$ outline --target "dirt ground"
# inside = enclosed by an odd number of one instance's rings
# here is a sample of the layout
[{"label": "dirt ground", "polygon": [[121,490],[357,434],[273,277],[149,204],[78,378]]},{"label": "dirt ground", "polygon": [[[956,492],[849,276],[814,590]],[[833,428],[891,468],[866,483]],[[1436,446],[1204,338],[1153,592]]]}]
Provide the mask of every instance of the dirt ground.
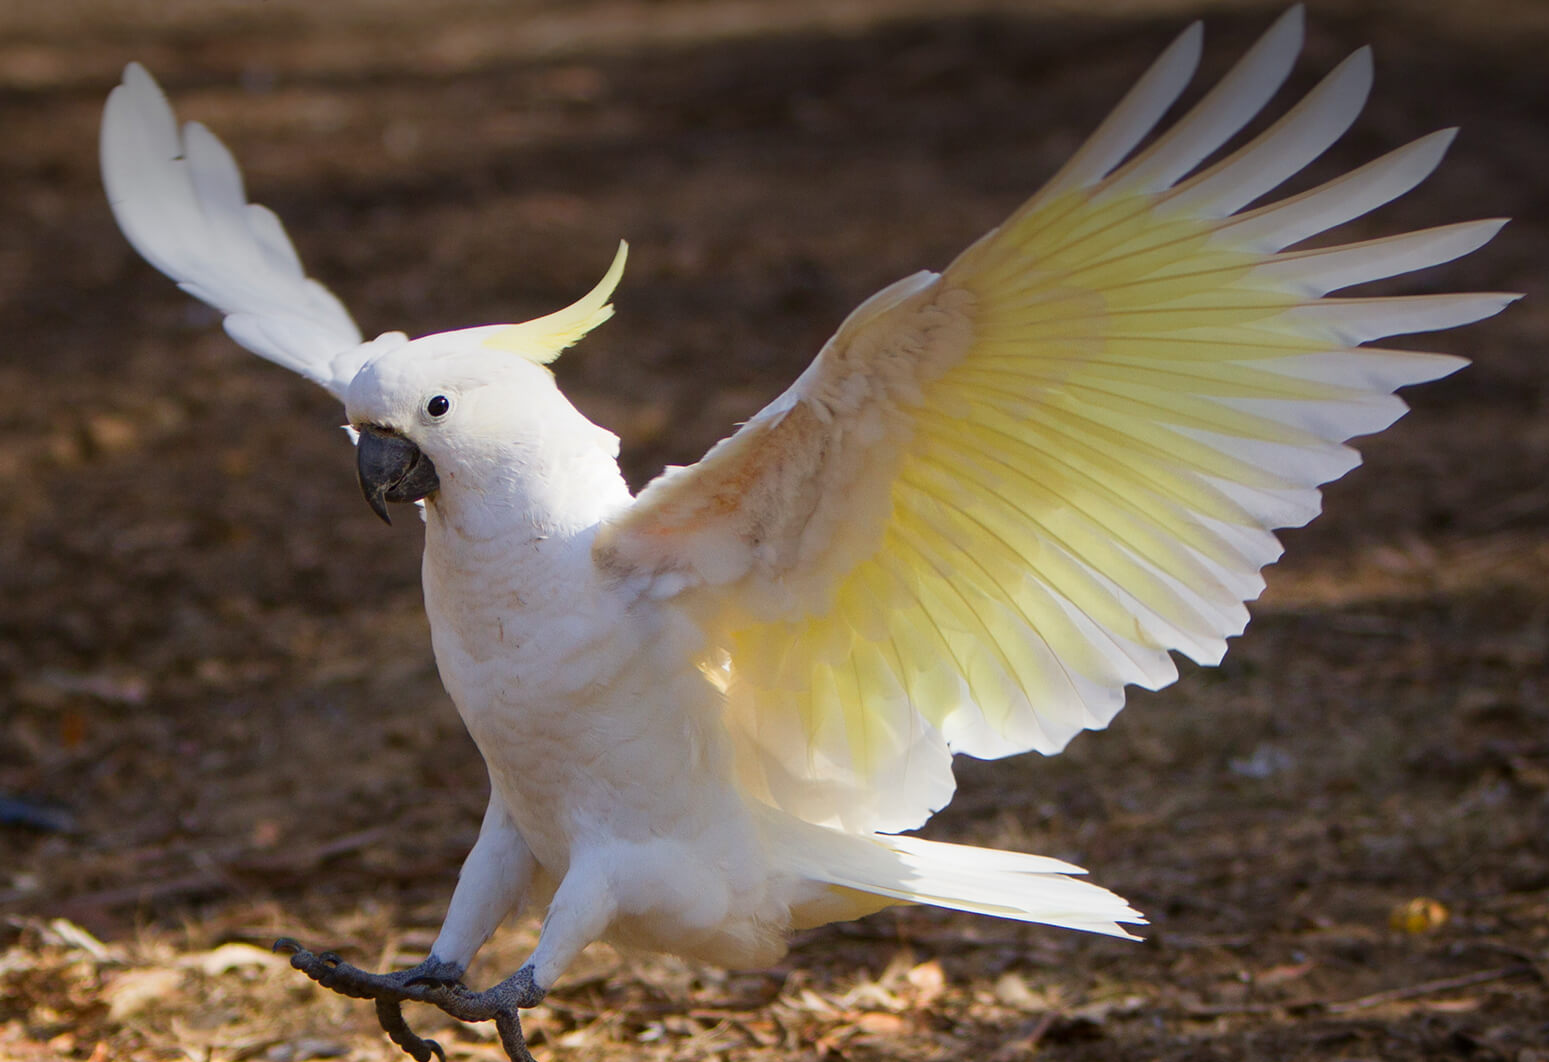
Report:
[{"label": "dirt ground", "polygon": [[[339,409],[325,394],[235,348],[205,312],[133,256],[111,223],[95,172],[100,103],[129,58],[146,61],[186,115],[210,123],[243,160],[251,194],[284,217],[309,267],[343,297],[365,329],[419,332],[532,316],[568,302],[599,277],[621,235],[633,248],[615,319],[557,364],[563,385],[588,414],[622,434],[632,483],[698,454],[789,383],[850,306],[889,280],[944,261],[1032,192],[1189,17],[1207,16],[1207,72],[1219,73],[1270,20],[1281,2],[888,3],[883,0],[588,0],[537,2],[23,0],[0,8],[0,444],[0,794],[24,798],[54,826],[0,825],[0,1059],[395,1059],[367,1005],[320,992],[265,949],[282,932],[383,967],[418,961],[431,940],[486,799],[482,768],[435,676],[420,604],[415,521],[384,529],[359,498]],[[961,794],[928,833],[1077,860],[1154,920],[1143,945],[925,909],[805,933],[780,968],[736,974],[594,949],[528,1023],[539,1058],[566,1060],[1468,1059],[1549,1061],[1549,333],[1549,74],[1549,6],[1534,0],[1314,0],[1300,88],[1362,42],[1377,47],[1378,85],[1366,115],[1312,176],[1325,177],[1444,124],[1465,129],[1438,176],[1349,235],[1503,214],[1519,219],[1487,250],[1409,282],[1410,290],[1469,287],[1530,293],[1498,320],[1415,343],[1470,355],[1468,371],[1410,393],[1414,414],[1363,448],[1367,465],[1327,491],[1327,515],[1285,538],[1289,552],[1224,665],[1132,701],[1109,732],[1081,736],[1061,758],[960,763]],[[489,1029],[413,1013],[455,1058],[498,1058]],[[524,924],[500,933],[469,976],[483,985],[513,970],[533,936]]]}]

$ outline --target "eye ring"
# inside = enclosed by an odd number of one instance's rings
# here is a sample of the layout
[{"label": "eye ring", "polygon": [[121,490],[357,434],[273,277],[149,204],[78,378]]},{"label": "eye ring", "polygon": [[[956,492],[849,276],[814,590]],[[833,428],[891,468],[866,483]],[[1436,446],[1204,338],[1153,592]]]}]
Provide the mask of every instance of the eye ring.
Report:
[{"label": "eye ring", "polygon": [[445,395],[437,394],[426,401],[425,410],[426,414],[434,419],[440,419],[448,413],[451,407],[450,401]]}]

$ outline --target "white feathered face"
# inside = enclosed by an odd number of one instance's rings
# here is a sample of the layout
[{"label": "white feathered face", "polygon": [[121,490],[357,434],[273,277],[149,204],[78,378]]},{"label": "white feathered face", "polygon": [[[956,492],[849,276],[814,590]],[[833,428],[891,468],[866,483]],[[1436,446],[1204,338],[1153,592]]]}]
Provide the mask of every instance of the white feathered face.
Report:
[{"label": "white feathered face", "polygon": [[600,442],[616,454],[616,439],[584,419],[561,394],[546,367],[486,345],[488,327],[424,337],[387,352],[366,365],[351,383],[345,399],[350,423],[359,433],[357,463],[362,489],[371,508],[387,521],[387,502],[406,503],[425,499],[454,479],[469,477],[485,485],[544,464],[549,456],[565,452],[574,440],[594,451]]},{"label": "white feathered face", "polygon": [[443,478],[463,473],[478,454],[513,443],[530,421],[532,397],[554,389],[550,373],[528,362],[491,351],[455,333],[419,339],[382,355],[363,367],[350,385],[345,402],[351,425],[358,433],[357,468],[363,493],[374,511],[389,523],[387,502],[406,503],[425,499],[441,488]]}]

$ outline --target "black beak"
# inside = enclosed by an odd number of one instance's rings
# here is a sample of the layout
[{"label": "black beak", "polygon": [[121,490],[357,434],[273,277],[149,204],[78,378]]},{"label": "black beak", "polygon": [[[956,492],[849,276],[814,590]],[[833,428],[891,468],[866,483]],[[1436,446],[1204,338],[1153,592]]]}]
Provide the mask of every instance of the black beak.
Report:
[{"label": "black beak", "polygon": [[438,489],[439,482],[433,463],[416,445],[401,435],[385,429],[367,425],[360,430],[357,446],[357,470],[362,491],[367,502],[383,521],[390,524],[387,502],[406,503],[420,500]]}]

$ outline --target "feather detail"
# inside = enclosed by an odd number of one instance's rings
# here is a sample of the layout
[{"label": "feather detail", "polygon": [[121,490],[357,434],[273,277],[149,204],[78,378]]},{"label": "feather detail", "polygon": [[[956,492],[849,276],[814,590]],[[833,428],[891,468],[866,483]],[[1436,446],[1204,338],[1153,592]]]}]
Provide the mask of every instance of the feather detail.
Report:
[{"label": "feather detail", "polygon": [[857,916],[879,909],[878,896],[889,902],[920,903],[1138,940],[1119,923],[1144,924],[1143,916],[1111,891],[1080,879],[1084,869],[1053,858],[898,836],[862,836],[814,826],[772,814],[765,816],[766,831],[785,865],[813,881],[833,888],[792,911],[797,927]]},{"label": "feather detail", "polygon": [[500,328],[483,341],[486,347],[518,354],[538,364],[546,365],[556,359],[563,350],[612,317],[614,310],[609,300],[623,275],[628,249],[627,242],[621,240],[616,254],[604,276],[586,295],[569,306],[539,318]]},{"label": "feather detail", "polygon": [[406,341],[401,333],[389,333],[370,344],[362,344],[360,332],[341,302],[322,285],[306,276],[298,256],[277,217],[264,206],[248,203],[239,169],[225,146],[201,124],[189,122],[180,129],[160,88],[140,64],[130,63],[106,104],[100,135],[101,172],[110,207],[121,230],[140,255],[190,294],[224,313],[227,332],[242,346],[321,385],[341,400],[356,371],[376,352]]},{"label": "feather detail", "polygon": [[[1321,508],[1319,488],[1360,463],[1347,439],[1383,429],[1406,410],[1394,389],[1447,375],[1464,363],[1453,356],[1360,348],[1381,336],[1452,327],[1495,314],[1515,296],[1486,293],[1326,298],[1327,292],[1436,265],[1482,247],[1503,223],[1486,219],[1300,252],[1281,248],[1367,212],[1412,188],[1437,165],[1452,133],[1432,134],[1311,191],[1239,213],[1326,150],[1352,123],[1371,87],[1371,54],[1358,50],[1259,136],[1214,164],[1198,168],[1260,110],[1285,80],[1301,43],[1301,9],[1293,7],[1189,113],[1126,161],[1182,90],[1199,57],[1198,27],[1186,31],[1051,183],[938,274],[920,273],[881,291],[848,318],[793,387],[695,466],[666,473],[598,533],[593,558],[608,573],[693,610],[723,666],[726,714],[747,791],[806,822],[859,833],[915,827],[951,796],[950,754],[1057,753],[1079,730],[1105,726],[1122,706],[1127,685],[1157,688],[1176,679],[1173,651],[1213,665],[1248,622],[1247,604],[1264,590],[1260,570],[1281,556],[1274,529],[1307,523]],[[833,885],[944,903],[936,893],[833,875]]]}]

